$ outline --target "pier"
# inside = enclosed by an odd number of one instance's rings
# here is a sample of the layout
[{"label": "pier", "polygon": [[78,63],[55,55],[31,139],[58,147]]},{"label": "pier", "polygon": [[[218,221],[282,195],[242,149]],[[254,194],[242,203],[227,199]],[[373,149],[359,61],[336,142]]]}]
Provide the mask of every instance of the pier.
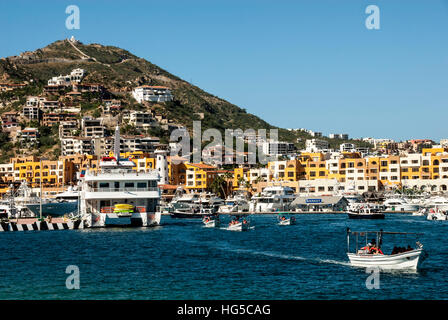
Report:
[{"label": "pier", "polygon": [[55,230],[63,230],[84,229],[84,222],[81,220],[73,220],[61,218],[53,218],[50,220],[40,220],[36,218],[20,218],[7,221],[0,222],[0,232],[28,231]]}]

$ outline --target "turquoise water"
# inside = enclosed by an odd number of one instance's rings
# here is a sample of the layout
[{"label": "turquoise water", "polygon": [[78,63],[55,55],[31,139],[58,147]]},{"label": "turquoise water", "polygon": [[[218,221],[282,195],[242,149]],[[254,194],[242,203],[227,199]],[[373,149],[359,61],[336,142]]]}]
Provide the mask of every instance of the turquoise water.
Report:
[{"label": "turquoise water", "polygon": [[[392,214],[379,221],[350,220],[344,215],[297,215],[297,226],[276,226],[276,215],[253,216],[252,221],[256,229],[246,232],[233,232],[224,230],[203,228],[201,221],[173,219],[163,216],[161,227],[144,229],[73,230],[59,231],[0,233],[1,246],[0,265],[0,299],[448,299],[448,272],[445,266],[448,260],[447,241],[448,223],[440,221],[426,221],[424,217],[413,217],[409,215]],[[362,269],[349,266],[346,254],[346,227],[356,230],[374,230],[382,228],[386,231],[424,232],[420,239],[429,255],[418,272],[381,272],[380,277],[380,289],[368,290],[365,284],[368,274]],[[80,290],[67,290],[65,284],[67,276],[65,272],[67,265],[77,265],[80,271]],[[414,238],[401,243],[393,238],[389,244],[415,244]]]}]

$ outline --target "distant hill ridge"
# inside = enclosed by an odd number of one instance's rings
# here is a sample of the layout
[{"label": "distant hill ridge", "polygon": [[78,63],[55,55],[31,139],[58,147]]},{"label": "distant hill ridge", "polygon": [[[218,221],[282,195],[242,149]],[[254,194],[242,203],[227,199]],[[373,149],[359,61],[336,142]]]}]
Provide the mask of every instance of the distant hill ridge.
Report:
[{"label": "distant hill ridge", "polygon": [[[187,82],[144,59],[138,57],[123,49],[112,46],[106,46],[99,44],[84,44],[78,41],[59,40],[41,49],[25,52],[19,55],[0,59],[0,81],[21,82],[33,83],[39,86],[44,86],[51,77],[68,74],[75,68],[84,68],[88,73],[82,82],[101,83],[111,91],[122,92],[130,91],[134,87],[145,84],[167,86],[171,89],[176,100],[172,103],[166,103],[162,111],[167,118],[191,128],[193,120],[200,120],[199,114],[203,114],[202,129],[215,128],[220,130],[240,128],[244,130],[249,128],[258,129],[267,129],[276,128],[267,122],[239,107],[225,100],[215,96]],[[304,139],[312,137],[304,132],[292,132],[278,127],[280,139],[296,143],[298,137],[303,138],[299,145],[303,145]]]}]

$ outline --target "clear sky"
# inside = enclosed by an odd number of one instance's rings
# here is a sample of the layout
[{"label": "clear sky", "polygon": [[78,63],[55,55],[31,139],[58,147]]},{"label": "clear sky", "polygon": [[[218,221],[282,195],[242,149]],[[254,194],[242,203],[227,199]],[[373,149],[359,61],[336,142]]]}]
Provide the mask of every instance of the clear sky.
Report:
[{"label": "clear sky", "polygon": [[[324,0],[294,1],[235,0],[94,1],[59,0],[47,1],[15,1],[0,2],[0,57],[15,55],[27,50],[34,50],[57,40],[73,36],[85,43],[98,43],[121,47],[212,93],[233,103],[277,126],[288,128],[307,128],[327,134],[332,132],[349,134],[353,137],[369,137],[402,139],[419,138],[448,138],[448,0],[404,1]],[[366,7],[372,3],[380,8],[380,30],[369,30],[365,27]],[[66,30],[66,7],[73,4],[80,8],[80,30]]]}]

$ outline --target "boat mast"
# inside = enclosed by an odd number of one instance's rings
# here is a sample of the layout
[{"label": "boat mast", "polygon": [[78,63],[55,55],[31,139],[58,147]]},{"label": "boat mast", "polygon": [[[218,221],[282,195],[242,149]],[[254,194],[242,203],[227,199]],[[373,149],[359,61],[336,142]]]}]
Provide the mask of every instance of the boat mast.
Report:
[{"label": "boat mast", "polygon": [[114,156],[116,157],[117,163],[117,164],[119,163],[120,153],[120,129],[118,125],[117,125],[115,130],[114,147]]},{"label": "boat mast", "polygon": [[40,213],[40,220],[42,220],[42,159],[40,159],[40,180],[39,178],[40,182],[40,201],[39,205]]}]

